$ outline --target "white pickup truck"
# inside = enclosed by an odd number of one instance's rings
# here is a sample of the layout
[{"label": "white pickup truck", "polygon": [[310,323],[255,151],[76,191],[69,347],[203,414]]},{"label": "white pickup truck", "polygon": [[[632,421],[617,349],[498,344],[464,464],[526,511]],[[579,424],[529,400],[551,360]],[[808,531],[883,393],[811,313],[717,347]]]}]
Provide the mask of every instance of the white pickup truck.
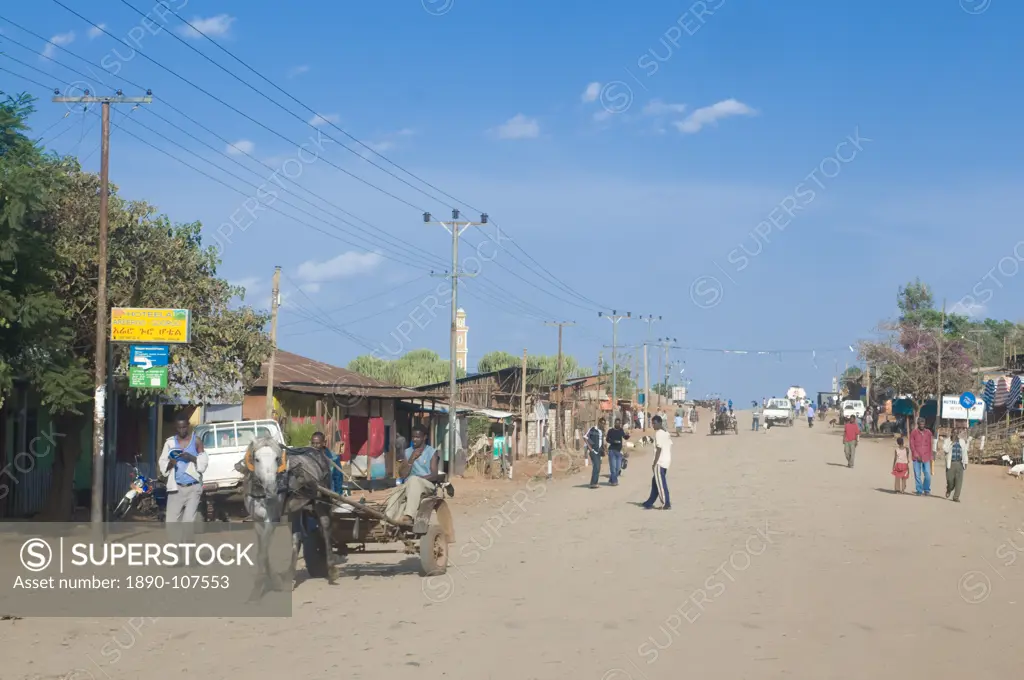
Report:
[{"label": "white pickup truck", "polygon": [[780,425],[793,426],[794,416],[791,403],[788,399],[780,398],[775,398],[769,400],[762,414],[762,421],[765,426],[776,426]]},{"label": "white pickup truck", "polygon": [[250,420],[205,424],[196,427],[196,433],[209,457],[208,467],[203,476],[203,490],[206,495],[231,496],[239,490],[243,475],[236,470],[236,464],[244,460],[245,452],[250,442],[259,436],[270,436],[284,446],[285,441],[278,423],[273,420]]},{"label": "white pickup truck", "polygon": [[841,405],[841,414],[844,419],[852,416],[858,419],[864,418],[866,407],[863,401],[859,400],[844,400]]}]

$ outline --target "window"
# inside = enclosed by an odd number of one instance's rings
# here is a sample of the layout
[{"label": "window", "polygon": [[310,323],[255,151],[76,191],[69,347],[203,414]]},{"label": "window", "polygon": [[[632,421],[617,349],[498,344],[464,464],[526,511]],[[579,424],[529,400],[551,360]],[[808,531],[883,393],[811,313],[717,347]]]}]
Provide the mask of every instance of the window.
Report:
[{"label": "window", "polygon": [[233,424],[214,428],[215,438],[212,448],[230,448],[236,446],[236,438]]},{"label": "window", "polygon": [[243,425],[241,424],[237,426],[237,446],[242,447],[248,447],[256,437],[256,429],[254,424],[249,424]]}]

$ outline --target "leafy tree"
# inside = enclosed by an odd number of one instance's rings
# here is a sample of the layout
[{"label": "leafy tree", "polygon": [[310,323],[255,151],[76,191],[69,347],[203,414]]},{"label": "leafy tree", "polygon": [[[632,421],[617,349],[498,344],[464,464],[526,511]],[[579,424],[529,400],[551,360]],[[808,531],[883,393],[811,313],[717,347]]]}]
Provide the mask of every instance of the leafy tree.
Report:
[{"label": "leafy tree", "polygon": [[[417,349],[409,352],[398,359],[390,360],[382,359],[374,355],[361,355],[352,360],[348,365],[349,370],[390,384],[411,387],[433,384],[447,380],[450,375],[450,361],[441,358],[436,352],[425,349]],[[458,377],[464,377],[465,373],[464,369],[458,369]]]},{"label": "leafy tree", "polygon": [[[31,101],[21,97],[1,105],[3,137],[0,148],[0,271],[4,285],[0,300],[0,316],[9,327],[0,343],[0,396],[10,389],[11,378],[25,379],[55,416],[55,429],[59,433],[51,491],[44,517],[51,519],[69,519],[74,469],[81,452],[83,430],[91,430],[92,375],[94,371],[99,199],[99,177],[82,171],[76,160],[45,156],[25,135],[24,119],[31,111]],[[247,306],[231,307],[230,302],[243,292],[216,276],[218,261],[215,248],[202,248],[199,223],[174,225],[147,203],[121,200],[112,186],[109,203],[108,270],[108,305],[113,306],[186,308],[192,311],[192,342],[174,348],[168,392],[201,403],[236,397],[257,378],[271,347],[265,328],[269,316]],[[114,345],[113,372],[122,378],[126,374],[126,347]],[[131,399],[144,403],[155,396],[154,392],[127,391]]]},{"label": "leafy tree", "polygon": [[[911,400],[916,420],[925,401],[939,391],[943,394],[955,394],[973,387],[972,361],[962,341],[940,338],[939,333],[905,323],[891,325],[889,338],[878,342],[862,342],[859,349],[860,355],[878,369],[876,384],[883,389],[888,389]],[[938,383],[940,353],[941,357],[941,388]]]},{"label": "leafy tree", "polygon": [[[558,384],[558,360],[557,355],[527,355],[527,368],[532,369],[539,369],[540,373],[531,375],[528,380],[528,385],[537,386],[550,386]],[[503,351],[495,351],[485,354],[478,362],[478,370],[483,373],[514,367],[521,367],[523,358]],[[573,356],[563,355],[562,378],[567,379],[578,377],[585,373]]]}]

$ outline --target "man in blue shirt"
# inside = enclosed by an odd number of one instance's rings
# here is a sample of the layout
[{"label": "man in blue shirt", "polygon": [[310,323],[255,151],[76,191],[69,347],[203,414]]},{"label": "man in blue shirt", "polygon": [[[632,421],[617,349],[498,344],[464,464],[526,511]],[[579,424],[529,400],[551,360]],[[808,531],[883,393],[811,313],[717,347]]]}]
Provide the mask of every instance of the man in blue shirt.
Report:
[{"label": "man in blue shirt", "polygon": [[392,520],[408,524],[412,524],[415,513],[418,509],[422,498],[426,495],[434,493],[436,483],[441,481],[442,475],[439,471],[440,453],[427,443],[427,431],[424,426],[417,424],[412,429],[412,445],[406,449],[399,463],[398,477],[401,483],[389,496],[386,502],[385,512]]}]

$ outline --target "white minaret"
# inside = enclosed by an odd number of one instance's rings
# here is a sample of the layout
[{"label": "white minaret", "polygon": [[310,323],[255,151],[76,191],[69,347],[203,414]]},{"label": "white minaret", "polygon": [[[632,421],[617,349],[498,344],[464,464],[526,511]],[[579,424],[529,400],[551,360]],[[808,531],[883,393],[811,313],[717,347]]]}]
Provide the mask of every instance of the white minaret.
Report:
[{"label": "white minaret", "polygon": [[456,340],[457,344],[456,361],[458,368],[468,372],[468,327],[466,324],[466,313],[464,309],[458,308],[456,316]]}]

